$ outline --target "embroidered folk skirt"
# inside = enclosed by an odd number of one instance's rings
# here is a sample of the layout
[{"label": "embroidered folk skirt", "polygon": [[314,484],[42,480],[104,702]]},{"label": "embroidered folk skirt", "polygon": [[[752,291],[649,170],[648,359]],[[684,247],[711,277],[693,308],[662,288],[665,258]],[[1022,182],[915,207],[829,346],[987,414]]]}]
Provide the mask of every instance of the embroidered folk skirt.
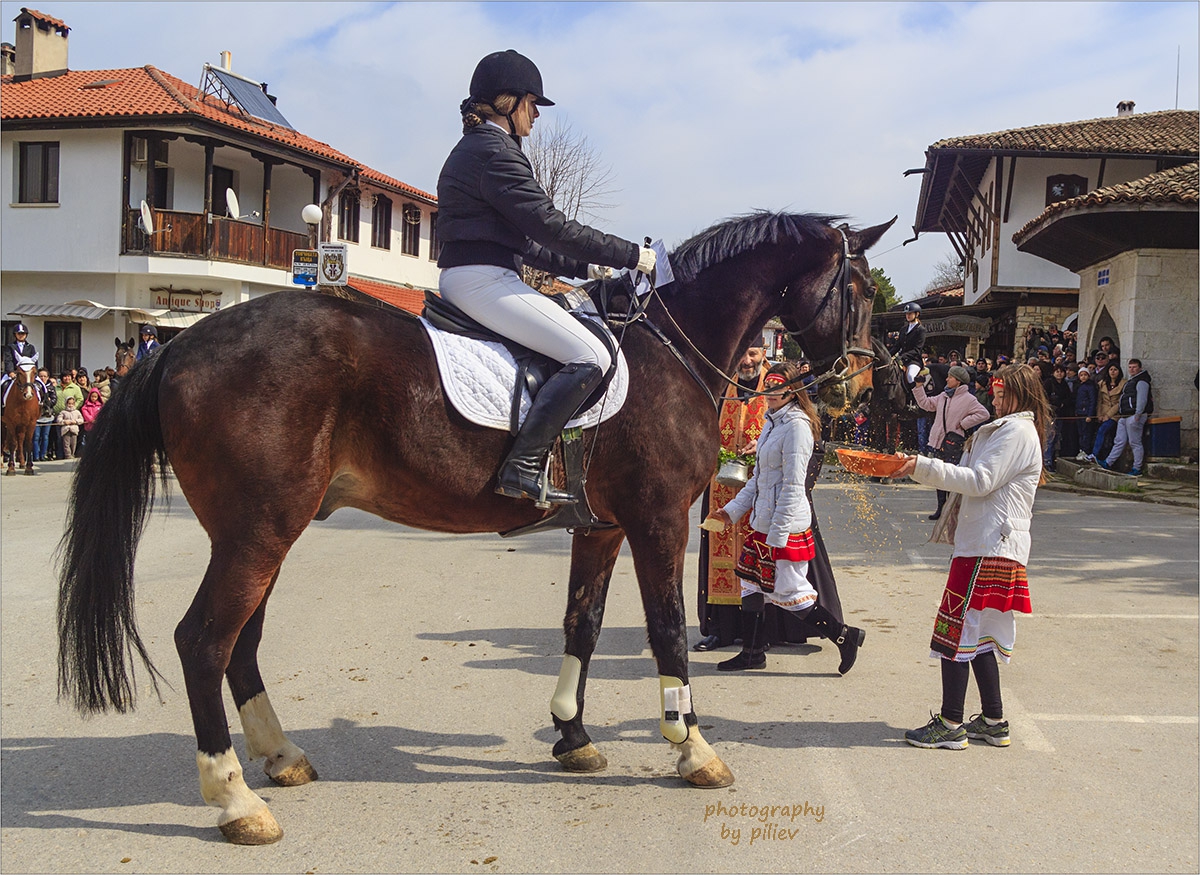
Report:
[{"label": "embroidered folk skirt", "polygon": [[804,532],[790,534],[787,545],[780,548],[767,545],[765,533],[752,532],[746,541],[737,563],[736,571],[742,585],[742,596],[762,591],[768,602],[789,611],[802,611],[812,607],[816,601],[816,592],[808,577],[808,561],[815,556],[815,545],[811,529]]},{"label": "embroidered folk skirt", "polygon": [[952,560],[950,571],[935,622],[931,645],[931,657],[966,662],[980,654],[993,651],[1006,663],[1010,661],[1015,642],[1015,612],[1032,613],[1025,567],[1014,560],[998,557],[957,557]]}]

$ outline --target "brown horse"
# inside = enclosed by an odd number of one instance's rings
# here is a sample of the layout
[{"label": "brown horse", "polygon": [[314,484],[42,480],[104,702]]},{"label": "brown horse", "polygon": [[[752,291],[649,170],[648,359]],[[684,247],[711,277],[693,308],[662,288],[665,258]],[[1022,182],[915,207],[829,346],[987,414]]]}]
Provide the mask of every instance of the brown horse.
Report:
[{"label": "brown horse", "polygon": [[[469,423],[445,401],[429,339],[415,318],[337,298],[298,292],[267,295],[210,316],[134,367],[98,417],[74,480],[63,547],[59,602],[59,687],[82,711],[125,710],[134,703],[130,667],[135,652],[155,675],[132,618],[135,545],[155,496],[154,464],[171,465],[182,491],[212,541],[211,561],[195,598],[175,633],[196,731],[202,797],[221,809],[219,827],[235,843],[265,843],[283,835],[263,800],[247,787],[229,734],[221,687],[224,676],[238,708],[250,759],[266,757],[266,774],[279,785],[302,784],[317,777],[304,752],[285,737],[256,664],[266,606],[286,553],[305,528],[341,507],[356,507],[409,526],[444,532],[504,532],[543,518],[532,502],[495,495],[495,473],[513,438]],[[606,764],[583,728],[584,689],[612,571],[623,540],[629,541],[660,681],[660,730],[680,753],[678,773],[694,786],[725,787],[734,777],[701,735],[690,700],[682,575],[689,534],[689,511],[715,470],[720,441],[712,398],[770,316],[780,315],[802,330],[807,353],[840,377],[823,384],[826,395],[856,397],[871,385],[868,332],[873,286],[864,254],[892,223],[856,232],[821,216],[759,213],[718,224],[686,242],[671,256],[676,280],[654,293],[643,320],[630,324],[623,337],[631,393],[591,454],[586,493],[596,515],[614,526],[574,534],[563,665],[550,713],[561,736],[552,753],[568,771],[595,771]],[[285,375],[296,360],[307,361],[311,377],[298,393]],[[259,398],[275,398],[278,427],[262,422]],[[260,375],[247,393],[246,375]],[[380,420],[404,427],[377,428]]]},{"label": "brown horse", "polygon": [[13,383],[4,402],[1,416],[3,453],[8,457],[6,475],[15,475],[17,467],[23,467],[26,475],[35,475],[33,464],[33,439],[41,407],[41,402],[36,382],[36,364],[27,359],[22,359],[15,372]]},{"label": "brown horse", "polygon": [[123,341],[119,338],[115,338],[115,369],[117,377],[124,377],[136,363],[137,338],[131,338],[127,341]]}]

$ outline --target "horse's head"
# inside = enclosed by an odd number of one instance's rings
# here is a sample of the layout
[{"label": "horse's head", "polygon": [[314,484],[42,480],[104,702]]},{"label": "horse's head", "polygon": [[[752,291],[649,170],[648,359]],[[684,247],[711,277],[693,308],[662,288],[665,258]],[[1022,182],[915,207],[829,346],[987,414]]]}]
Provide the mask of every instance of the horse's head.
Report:
[{"label": "horse's head", "polygon": [[123,377],[136,362],[136,350],[137,342],[135,338],[131,338],[127,341],[123,341],[119,338],[115,338],[116,351],[115,360],[116,374]]},{"label": "horse's head", "polygon": [[876,354],[871,343],[870,320],[876,288],[864,253],[880,239],[896,220],[855,232],[846,225],[828,228],[830,242],[829,255],[818,271],[810,271],[789,285],[784,294],[785,312],[779,316],[785,327],[800,344],[813,363],[813,371],[818,374],[820,398],[831,408],[841,410],[852,404],[869,399],[872,386],[872,368]]},{"label": "horse's head", "polygon": [[37,366],[33,359],[23,356],[18,359],[15,374],[15,385],[20,388],[22,399],[28,400],[35,397],[35,379]]}]

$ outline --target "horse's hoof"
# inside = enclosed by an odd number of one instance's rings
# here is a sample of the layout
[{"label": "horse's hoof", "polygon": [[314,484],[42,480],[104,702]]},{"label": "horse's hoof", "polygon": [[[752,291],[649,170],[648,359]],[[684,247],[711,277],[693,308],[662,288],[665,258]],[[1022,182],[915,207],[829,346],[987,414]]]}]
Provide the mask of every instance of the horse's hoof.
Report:
[{"label": "horse's hoof", "polygon": [[284,769],[278,774],[272,774],[269,769],[269,761],[264,768],[267,775],[276,785],[287,787],[298,786],[309,783],[318,779],[317,773],[305,755],[300,757],[296,762]]},{"label": "horse's hoof", "polygon": [[715,756],[704,765],[689,774],[682,776],[686,781],[694,786],[704,789],[719,789],[732,785],[735,780],[731,770],[719,757]]},{"label": "horse's hoof", "polygon": [[587,773],[601,771],[607,767],[607,760],[590,742],[582,747],[562,754],[556,754],[555,757],[566,771],[582,773]]},{"label": "horse's hoof", "polygon": [[284,833],[268,809],[264,808],[261,811],[218,826],[224,837],[231,843],[241,845],[264,845],[279,841]]}]

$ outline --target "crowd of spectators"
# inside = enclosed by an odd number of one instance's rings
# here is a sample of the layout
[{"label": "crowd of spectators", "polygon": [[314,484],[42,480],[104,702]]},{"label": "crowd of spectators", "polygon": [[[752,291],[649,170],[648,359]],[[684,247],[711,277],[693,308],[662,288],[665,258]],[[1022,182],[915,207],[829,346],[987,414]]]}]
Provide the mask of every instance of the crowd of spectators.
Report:
[{"label": "crowd of spectators", "polygon": [[38,370],[38,381],[45,387],[39,419],[35,430],[32,453],[34,463],[78,458],[84,450],[88,434],[100,409],[110,398],[116,370],[109,367],[95,370],[90,378],[85,368],[71,368],[54,377],[45,368]]},{"label": "crowd of spectators", "polygon": [[[1030,326],[1017,348],[1024,347],[1025,357],[1017,359],[1040,369],[1043,387],[1055,415],[1053,434],[1043,456],[1046,469],[1054,472],[1057,460],[1064,457],[1111,467],[1115,441],[1118,446],[1117,456],[1128,444],[1135,452],[1133,473],[1141,473],[1141,434],[1132,434],[1153,410],[1150,378],[1137,359],[1121,360],[1121,352],[1110,336],[1101,337],[1093,350],[1079,350],[1075,331]],[[975,398],[994,416],[991,386],[992,372],[1009,361],[1008,356],[973,358],[953,349],[943,352],[924,353],[924,363],[930,374],[925,390],[931,397],[941,392],[949,368],[959,364],[967,370]],[[915,441],[918,451],[928,453],[931,415],[924,411],[917,419]],[[1118,422],[1130,418],[1129,435],[1118,441]],[[1126,390],[1130,377],[1141,373],[1141,400],[1133,386]],[[1126,394],[1128,411],[1121,411],[1121,395]],[[1130,362],[1136,370],[1130,374]]]}]

